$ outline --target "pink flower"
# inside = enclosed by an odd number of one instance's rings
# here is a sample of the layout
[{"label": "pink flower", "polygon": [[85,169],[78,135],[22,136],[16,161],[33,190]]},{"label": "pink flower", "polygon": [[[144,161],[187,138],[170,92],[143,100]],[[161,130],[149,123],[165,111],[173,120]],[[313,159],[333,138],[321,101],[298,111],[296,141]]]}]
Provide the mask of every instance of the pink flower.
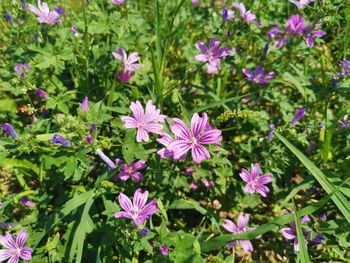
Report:
[{"label": "pink flower", "polygon": [[20,258],[24,260],[30,260],[32,259],[32,255],[31,255],[33,251],[32,248],[26,247],[24,247],[25,244],[29,235],[28,233],[27,233],[22,229],[17,236],[15,242],[13,236],[8,232],[6,232],[5,236],[0,236],[0,244],[7,249],[1,249],[0,252],[0,261],[4,261],[8,259],[8,263],[18,263],[18,262]]},{"label": "pink flower", "polygon": [[82,102],[80,106],[80,110],[83,111],[89,112],[87,111],[89,111],[88,100],[88,96],[85,96],[85,97]]},{"label": "pink flower", "polygon": [[266,194],[270,191],[268,187],[264,185],[272,182],[272,174],[261,174],[260,164],[256,163],[255,164],[251,164],[251,170],[250,172],[243,168],[241,169],[241,173],[239,174],[243,181],[245,181],[247,184],[244,189],[244,192],[251,194],[255,193],[256,192],[263,196],[264,197],[266,197]]},{"label": "pink flower", "polygon": [[114,4],[119,5],[124,3],[126,1],[124,0],[111,0],[111,3]]},{"label": "pink flower", "polygon": [[120,193],[118,200],[121,207],[125,211],[118,212],[114,214],[114,218],[127,218],[132,219],[137,226],[141,225],[145,221],[151,216],[159,211],[156,205],[156,200],[153,200],[147,204],[146,204],[148,197],[148,191],[143,192],[140,188],[134,192],[133,203],[124,193]]},{"label": "pink flower", "polygon": [[[290,227],[286,228],[282,228],[281,231],[280,231],[284,238],[285,238],[288,240],[294,240],[294,249],[295,251],[299,251],[299,244],[297,236],[296,226],[295,222],[291,222],[289,223]],[[301,220],[301,224],[305,224],[311,221],[309,217],[310,216],[305,215]],[[305,230],[307,229],[302,228],[302,231],[304,238],[308,238],[309,234],[309,231]]]},{"label": "pink flower", "polygon": [[262,26],[260,22],[256,20],[256,16],[253,12],[249,10],[247,11],[243,3],[233,3],[233,7],[234,7],[239,10],[240,14],[241,17],[246,21],[250,23],[254,23],[255,24],[259,27],[263,27]]},{"label": "pink flower", "polygon": [[200,62],[206,62],[207,69],[207,73],[210,74],[217,74],[221,67],[221,63],[220,59],[221,57],[225,57],[229,55],[234,52],[234,49],[227,47],[219,48],[220,42],[220,40],[212,38],[210,40],[209,47],[206,46],[203,41],[199,41],[196,43],[196,47],[202,54],[196,56],[195,59]]},{"label": "pink flower", "polygon": [[62,20],[57,19],[63,14],[63,8],[59,7],[54,10],[50,12],[48,5],[45,3],[41,3],[41,0],[38,0],[38,8],[30,4],[28,4],[28,9],[32,12],[37,15],[37,19],[40,23],[53,24],[62,23]]},{"label": "pink flower", "polygon": [[164,122],[166,117],[165,115],[160,115],[160,110],[156,108],[151,100],[149,100],[146,105],[145,112],[142,107],[141,103],[138,101],[131,103],[130,108],[133,114],[132,117],[125,116],[121,117],[121,118],[124,123],[124,128],[129,129],[137,129],[137,134],[136,138],[137,142],[145,141],[145,142],[149,141],[149,137],[148,133],[162,134],[163,125],[158,122]]},{"label": "pink flower", "polygon": [[146,161],[142,160],[138,160],[140,161],[129,163],[131,164],[125,164],[121,165],[120,170],[123,171],[116,176],[120,179],[120,180],[125,181],[129,179],[129,177],[131,177],[137,182],[139,182],[143,180],[144,179],[143,175],[138,171],[146,168]]},{"label": "pink flower", "polygon": [[162,244],[159,248],[160,251],[163,256],[167,256],[168,254],[168,248],[164,245]]},{"label": "pink flower", "polygon": [[20,200],[20,202],[24,205],[28,207],[34,207],[35,205],[36,204],[31,201],[30,200],[27,196],[23,196]]},{"label": "pink flower", "polygon": [[171,143],[168,147],[168,149],[174,152],[174,159],[178,159],[185,155],[190,149],[194,162],[199,163],[203,160],[209,159],[210,155],[208,151],[202,144],[214,144],[219,142],[222,140],[221,131],[216,129],[212,129],[208,127],[208,118],[206,113],[203,113],[201,118],[197,112],[192,116],[191,123],[191,129],[189,130],[186,124],[181,120],[177,118],[173,118],[173,125],[170,126],[171,131],[175,136],[175,141]]},{"label": "pink flower", "polygon": [[269,80],[273,78],[275,75],[274,71],[273,73],[272,71],[266,74],[264,74],[265,70],[265,68],[260,66],[257,66],[254,71],[250,70],[246,68],[243,69],[243,73],[246,75],[247,79],[248,80],[253,82],[257,84],[267,84]]},{"label": "pink flower", "polygon": [[[234,234],[238,234],[248,232],[253,230],[256,228],[252,228],[246,227],[249,221],[249,216],[248,214],[240,213],[238,220],[237,225],[230,220],[226,219],[224,224],[223,225],[224,228],[228,231]],[[247,240],[239,240],[240,243],[245,253],[249,253],[253,251],[253,247],[251,241]],[[236,240],[230,244],[230,246],[234,246],[236,244]]]},{"label": "pink flower", "polygon": [[144,66],[142,64],[138,64],[136,63],[140,58],[138,54],[138,53],[135,52],[131,53],[129,57],[127,55],[126,51],[122,48],[117,48],[117,52],[112,52],[113,56],[124,64],[124,69],[128,71],[133,71],[136,69],[140,69]]},{"label": "pink flower", "polygon": [[165,159],[173,156],[173,151],[168,150],[167,148],[174,140],[171,136],[165,133],[162,133],[162,137],[160,138],[155,139],[160,143],[166,147],[157,151],[157,153],[160,157],[161,159]]},{"label": "pink flower", "polygon": [[117,76],[118,80],[122,83],[128,83],[135,74],[135,72],[133,71],[120,71]]}]

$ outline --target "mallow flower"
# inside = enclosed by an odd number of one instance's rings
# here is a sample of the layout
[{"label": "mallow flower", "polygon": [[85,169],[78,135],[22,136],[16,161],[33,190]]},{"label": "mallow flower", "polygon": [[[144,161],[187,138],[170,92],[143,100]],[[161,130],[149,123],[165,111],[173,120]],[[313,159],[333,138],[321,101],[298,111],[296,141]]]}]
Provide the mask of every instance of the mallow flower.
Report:
[{"label": "mallow flower", "polygon": [[[294,249],[295,251],[299,251],[299,244],[297,236],[296,227],[296,226],[295,222],[290,222],[289,225],[291,227],[283,228],[281,229],[281,233],[285,239],[286,238],[288,240],[294,240]],[[306,215],[301,219],[301,223],[304,224],[305,224],[311,221],[309,217]],[[309,235],[309,231],[305,230],[307,229],[302,228],[302,232],[305,239],[307,239]]]},{"label": "mallow flower", "polygon": [[[239,218],[238,216],[237,226],[235,223],[228,219],[226,219],[224,224],[222,225],[225,229],[233,234],[239,234],[247,232],[249,232],[255,229],[256,228],[251,228],[247,227],[247,226],[249,222],[249,214],[240,213]],[[245,253],[250,253],[254,250],[251,241],[247,240],[237,240],[230,243],[229,246],[232,247],[236,245],[238,241],[241,245]]]},{"label": "mallow flower", "polygon": [[133,102],[131,103],[130,108],[133,113],[131,117],[126,116],[120,117],[124,123],[124,128],[129,129],[137,129],[137,133],[136,140],[138,142],[145,141],[145,142],[149,141],[149,137],[148,133],[162,134],[163,125],[159,123],[165,122],[166,116],[160,114],[160,110],[155,107],[150,99],[146,105],[145,111],[139,101]]},{"label": "mallow flower", "polygon": [[293,0],[289,0],[289,2],[297,6],[298,9],[304,9],[306,5],[307,5],[314,2],[316,0],[298,0],[300,1]]},{"label": "mallow flower", "polygon": [[121,173],[117,174],[117,176],[120,180],[125,181],[129,179],[130,177],[134,179],[137,182],[139,182],[143,180],[144,179],[143,175],[138,171],[146,168],[146,161],[144,160],[138,160],[140,161],[129,163],[131,164],[124,164],[120,166]]},{"label": "mallow flower", "polygon": [[125,70],[130,71],[134,71],[137,69],[142,69],[143,65],[141,64],[136,63],[140,58],[137,52],[134,52],[132,53],[128,56],[126,52],[123,48],[117,48],[117,52],[112,52],[112,54],[114,57],[115,58],[123,63],[124,67]]},{"label": "mallow flower", "polygon": [[219,143],[222,140],[221,131],[216,129],[211,128],[208,122],[208,117],[206,113],[203,113],[201,118],[197,112],[192,117],[191,121],[190,130],[188,127],[183,121],[177,118],[173,118],[173,123],[170,127],[170,129],[175,136],[174,142],[170,143],[167,149],[174,152],[174,159],[179,159],[189,151],[191,150],[191,154],[194,162],[199,163],[203,160],[209,159],[210,155],[207,149],[203,145]]},{"label": "mallow flower", "polygon": [[256,66],[255,70],[250,70],[246,68],[245,68],[242,70],[245,75],[247,80],[254,82],[252,83],[261,84],[267,84],[269,80],[273,78],[275,75],[276,74],[272,71],[266,74],[265,73],[265,68],[260,66]]},{"label": "mallow flower", "polygon": [[261,23],[260,22],[256,20],[256,16],[252,11],[248,10],[246,10],[246,8],[243,3],[239,3],[235,2],[237,3],[233,3],[233,7],[239,10],[241,18],[249,23],[253,23],[257,25],[258,27],[262,27]]},{"label": "mallow flower", "polygon": [[261,196],[266,197],[267,193],[269,193],[270,189],[264,185],[272,182],[272,174],[262,174],[261,171],[260,165],[257,163],[253,163],[252,165],[251,163],[251,168],[250,172],[244,168],[241,169],[241,173],[239,174],[243,181],[244,181],[248,184],[244,187],[244,192],[251,194],[255,193],[256,192],[260,194]]},{"label": "mallow flower", "polygon": [[234,53],[234,49],[231,48],[227,46],[220,48],[219,49],[220,44],[220,40],[219,39],[211,38],[209,42],[209,46],[206,46],[203,41],[198,41],[195,46],[202,54],[196,55],[195,58],[197,61],[206,63],[207,71],[208,74],[217,74],[221,68],[221,62],[220,58],[222,58]]},{"label": "mallow flower", "polygon": [[125,211],[118,212],[114,214],[114,218],[127,218],[132,219],[135,225],[139,226],[151,216],[159,211],[156,205],[156,200],[153,200],[146,204],[149,195],[148,191],[143,192],[140,188],[134,192],[133,202],[122,192],[118,197],[118,201],[121,207]]},{"label": "mallow flower", "polygon": [[28,247],[24,247],[25,244],[28,238],[29,234],[22,229],[15,238],[10,233],[6,231],[5,236],[0,236],[0,244],[5,248],[0,250],[0,261],[4,261],[8,259],[7,263],[18,263],[19,259],[26,260],[31,260],[32,258],[32,252],[33,252],[32,248]]},{"label": "mallow flower", "polygon": [[36,15],[37,15],[37,18],[38,22],[48,24],[56,24],[61,23],[63,22],[59,18],[64,12],[63,8],[59,6],[60,7],[58,7],[52,11],[50,11],[48,6],[47,3],[42,3],[41,0],[38,0],[38,8],[37,8],[31,4],[28,5],[28,9]]}]

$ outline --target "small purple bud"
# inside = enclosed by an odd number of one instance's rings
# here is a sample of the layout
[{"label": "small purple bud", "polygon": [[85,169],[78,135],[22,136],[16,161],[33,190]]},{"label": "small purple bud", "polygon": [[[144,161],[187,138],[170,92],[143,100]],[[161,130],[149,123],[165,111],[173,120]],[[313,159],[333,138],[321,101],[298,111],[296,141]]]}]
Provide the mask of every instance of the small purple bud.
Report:
[{"label": "small purple bud", "polygon": [[192,176],[195,171],[195,169],[191,167],[186,167],[185,170],[184,174],[187,176]]},{"label": "small purple bud", "polygon": [[96,152],[97,156],[98,154],[99,156],[105,163],[110,169],[114,169],[115,168],[115,164],[113,162],[109,157],[105,155],[101,149],[97,149]]},{"label": "small purple bud", "polygon": [[72,26],[71,29],[71,31],[74,37],[75,36],[78,34],[77,27],[76,26]]},{"label": "small purple bud", "polygon": [[24,205],[28,207],[33,207],[35,204],[29,200],[30,199],[26,196],[23,196],[20,200],[20,202]]},{"label": "small purple bud", "polygon": [[59,6],[53,10],[60,16],[64,14],[64,8],[61,6]]},{"label": "small purple bud", "polygon": [[313,239],[310,241],[317,245],[320,244],[321,244],[325,237],[324,238],[324,234],[320,233],[317,233],[314,239]]},{"label": "small purple bud", "polygon": [[326,221],[327,219],[327,214],[325,212],[320,215],[320,219],[323,221]]},{"label": "small purple bud", "polygon": [[117,76],[118,80],[122,83],[128,83],[135,74],[135,72],[133,71],[120,71]]},{"label": "small purple bud", "polygon": [[291,122],[291,124],[290,122],[291,126],[295,126],[296,123],[305,116],[307,110],[306,108],[302,108],[300,109],[296,109],[294,114],[294,118]]},{"label": "small purple bud", "polygon": [[87,112],[89,111],[88,100],[88,96],[85,96],[85,97],[81,104],[80,109],[81,110],[87,111]]},{"label": "small purple bud", "polygon": [[272,140],[274,132],[275,132],[275,126],[272,122],[269,126],[268,143],[269,142]]},{"label": "small purple bud", "polygon": [[64,146],[65,147],[69,147],[71,146],[71,142],[68,140],[67,140],[61,136],[56,134],[55,134],[50,141],[51,143],[56,144],[60,144]]},{"label": "small purple bud", "polygon": [[22,7],[23,10],[26,10],[27,8],[25,1],[26,0],[20,0]]},{"label": "small purple bud", "polygon": [[5,15],[4,13],[4,16],[7,21],[10,25],[13,25],[14,24],[12,16],[10,14],[6,13]]},{"label": "small purple bud", "polygon": [[48,94],[42,90],[38,88],[35,90],[35,93],[39,96],[44,99],[47,99],[48,98]]},{"label": "small purple bud", "polygon": [[321,121],[320,123],[319,121],[318,128],[320,128],[320,129],[325,127],[324,123]]},{"label": "small purple bud", "polygon": [[91,130],[94,134],[97,130],[97,128],[96,124],[92,124],[89,126],[91,126]]},{"label": "small purple bud", "polygon": [[2,125],[2,131],[4,134],[8,134],[8,135],[13,138],[11,139],[17,140],[18,138],[18,136],[14,129],[12,125],[8,123],[6,123]]},{"label": "small purple bud", "polygon": [[212,181],[210,181],[204,178],[201,178],[201,180],[204,186],[208,188],[211,188],[215,186],[215,183]]},{"label": "small purple bud", "polygon": [[198,185],[196,182],[192,182],[190,185],[190,189],[194,190],[195,192],[197,190],[199,186]]},{"label": "small purple bud", "polygon": [[168,249],[165,245],[161,245],[159,248],[160,251],[163,256],[167,256],[168,254]]},{"label": "small purple bud", "polygon": [[199,94],[199,90],[197,89],[196,89],[191,93],[194,95],[198,95]]},{"label": "small purple bud", "polygon": [[93,139],[92,135],[88,135],[85,137],[85,141],[89,144],[91,144],[93,140]]},{"label": "small purple bud", "polygon": [[148,233],[150,231],[146,228],[142,228],[139,232],[139,234],[145,237]]},{"label": "small purple bud", "polygon": [[267,55],[269,47],[268,41],[265,45],[263,53],[263,59],[266,59],[267,57]]},{"label": "small purple bud", "polygon": [[350,126],[348,120],[348,115],[346,115],[348,114],[344,115],[343,119],[344,120],[337,122],[345,128],[349,128]]},{"label": "small purple bud", "polygon": [[120,158],[116,158],[114,161],[115,164],[119,164],[121,161],[121,159]]}]

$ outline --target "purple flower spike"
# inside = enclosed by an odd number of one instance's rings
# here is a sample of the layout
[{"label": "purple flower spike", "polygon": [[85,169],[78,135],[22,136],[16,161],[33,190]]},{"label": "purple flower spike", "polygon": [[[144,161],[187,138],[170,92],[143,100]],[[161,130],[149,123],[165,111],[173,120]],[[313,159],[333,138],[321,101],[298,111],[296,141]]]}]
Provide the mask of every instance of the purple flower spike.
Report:
[{"label": "purple flower spike", "polygon": [[4,17],[10,25],[13,25],[14,23],[12,16],[10,14],[6,13],[5,15],[4,13]]},{"label": "purple flower spike", "polygon": [[69,147],[71,146],[71,142],[68,140],[59,135],[55,134],[50,141],[51,143],[56,144],[60,144],[64,146],[65,147]]},{"label": "purple flower spike", "polygon": [[118,80],[122,83],[124,83],[124,84],[129,82],[135,74],[135,72],[133,71],[120,71],[117,76]]},{"label": "purple flower spike", "polygon": [[[282,228],[281,230],[281,234],[288,240],[294,240],[294,249],[295,251],[299,251],[299,247],[297,235],[295,222],[291,222],[289,223],[290,227],[288,228]],[[301,221],[302,224],[306,224],[306,223],[310,222],[310,219],[307,215],[303,217]],[[307,239],[309,235],[309,231],[305,230],[307,229],[302,228],[303,235],[305,239]]]},{"label": "purple flower spike", "polygon": [[344,115],[343,119],[344,120],[337,122],[345,128],[349,128],[350,126],[348,120],[348,115],[346,115],[348,114]]},{"label": "purple flower spike", "polygon": [[151,216],[159,211],[156,205],[156,200],[153,200],[147,204],[146,203],[149,195],[148,191],[143,192],[140,188],[134,192],[133,203],[124,193],[120,193],[118,200],[121,207],[124,211],[118,212],[114,214],[114,218],[127,218],[132,219],[135,225],[139,226]]},{"label": "purple flower spike", "polygon": [[239,174],[243,181],[245,181],[247,184],[244,189],[244,192],[247,193],[252,194],[256,192],[260,194],[261,196],[266,197],[267,193],[269,193],[270,189],[264,185],[272,182],[272,174],[261,174],[261,169],[259,163],[254,163],[256,164],[251,164],[251,170],[250,172],[243,168],[241,169],[241,173]]},{"label": "purple flower spike", "polygon": [[[225,229],[233,234],[237,234],[242,233],[249,232],[255,229],[256,228],[251,228],[247,227],[247,226],[249,222],[249,214],[240,213],[239,217],[238,218],[237,225],[230,220],[226,219],[224,224],[222,225]],[[253,247],[251,241],[247,240],[238,240],[242,247],[245,253],[250,253],[253,251]],[[235,241],[229,244],[232,246],[236,245],[237,241]]]},{"label": "purple flower spike", "polygon": [[296,109],[294,114],[294,118],[291,122],[291,124],[290,122],[291,126],[295,126],[298,121],[304,117],[307,111],[307,109],[306,108],[302,108],[300,109]]},{"label": "purple flower spike", "polygon": [[8,134],[8,135],[13,138],[11,139],[17,140],[18,138],[18,136],[12,125],[10,123],[6,123],[2,125],[2,131],[4,134]]},{"label": "purple flower spike", "polygon": [[44,99],[47,99],[48,98],[48,94],[42,90],[38,88],[35,90],[35,93],[39,96]]},{"label": "purple flower spike", "polygon": [[307,5],[314,2],[316,0],[298,0],[300,1],[293,0],[289,0],[289,2],[290,2],[295,5],[296,5],[298,9],[304,9],[306,5]]},{"label": "purple flower spike", "polygon": [[194,161],[199,164],[202,161],[211,158],[208,150],[202,145],[215,144],[222,140],[221,131],[216,129],[211,129],[208,122],[208,117],[206,113],[203,113],[201,118],[197,112],[192,117],[191,121],[190,130],[188,127],[183,121],[177,118],[173,118],[173,123],[170,127],[170,129],[175,136],[175,141],[171,143],[167,148],[174,153],[174,159],[179,159],[191,150],[191,154]]},{"label": "purple flower spike", "polygon": [[115,167],[115,165],[113,161],[106,155],[105,155],[101,149],[97,149],[95,152],[103,161],[110,169],[114,169]]},{"label": "purple flower spike", "polygon": [[242,70],[245,75],[246,75],[246,79],[253,82],[253,83],[260,84],[267,84],[269,80],[273,78],[275,75],[275,73],[274,72],[270,72],[265,75],[264,72],[265,72],[265,68],[260,66],[256,66],[255,70],[253,71],[250,70],[245,68]]},{"label": "purple flower spike", "polygon": [[149,137],[148,133],[162,134],[163,125],[159,123],[165,121],[166,116],[160,114],[160,110],[155,107],[150,99],[146,105],[146,109],[144,110],[140,102],[138,101],[131,103],[130,108],[133,114],[132,117],[123,116],[121,118],[124,123],[124,128],[129,129],[137,129],[136,141],[139,142],[143,141],[147,142],[149,141]]},{"label": "purple flower spike", "polygon": [[160,251],[163,256],[167,256],[168,254],[168,248],[164,245],[162,244],[159,248]]},{"label": "purple flower spike", "polygon": [[33,252],[32,248],[26,247],[24,247],[25,244],[28,238],[29,234],[27,233],[22,229],[18,234],[16,238],[16,240],[14,240],[14,238],[7,230],[5,236],[0,236],[0,244],[6,249],[1,249],[0,252],[0,261],[3,261],[8,259],[8,263],[18,263],[20,258],[24,260],[31,260],[32,258],[32,252]]},{"label": "purple flower spike", "polygon": [[125,181],[129,179],[130,177],[134,179],[137,182],[139,182],[143,180],[144,178],[142,174],[138,171],[146,168],[146,161],[142,160],[138,160],[140,161],[129,163],[131,164],[124,164],[120,166],[121,173],[117,174],[117,176],[120,180]]},{"label": "purple flower spike", "polygon": [[220,40],[212,38],[210,40],[209,47],[208,47],[203,43],[205,42],[200,41],[196,43],[196,48],[203,54],[197,55],[196,54],[195,59],[199,62],[204,62],[206,63],[207,71],[208,74],[217,74],[221,68],[221,63],[220,58],[228,56],[234,52],[232,48],[226,46],[226,47],[219,48],[220,42]]},{"label": "purple flower spike", "polygon": [[28,207],[33,207],[36,205],[32,202],[31,202],[27,196],[23,196],[20,201],[22,204]]},{"label": "purple flower spike", "polygon": [[262,27],[261,23],[260,22],[256,20],[256,16],[253,12],[249,10],[247,12],[246,8],[243,3],[233,3],[233,7],[239,10],[241,18],[249,23],[253,23],[257,25],[258,27]]},{"label": "purple flower spike", "polygon": [[38,0],[38,8],[37,8],[31,4],[28,5],[28,9],[36,15],[39,23],[52,24],[58,24],[63,23],[61,22],[63,21],[58,18],[63,14],[63,8],[59,7],[52,11],[50,11],[48,6],[47,3],[42,3],[41,0]]},{"label": "purple flower spike", "polygon": [[89,112],[87,111],[89,111],[88,100],[88,96],[85,96],[85,97],[82,102],[80,106],[80,110],[83,111]]}]

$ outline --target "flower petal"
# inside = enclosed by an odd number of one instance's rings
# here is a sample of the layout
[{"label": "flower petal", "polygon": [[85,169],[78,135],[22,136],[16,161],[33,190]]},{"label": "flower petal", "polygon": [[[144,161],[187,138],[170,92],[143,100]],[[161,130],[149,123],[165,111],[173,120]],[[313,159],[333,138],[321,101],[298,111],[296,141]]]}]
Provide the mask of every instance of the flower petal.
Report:
[{"label": "flower petal", "polygon": [[219,142],[222,141],[222,135],[221,137],[222,132],[219,130],[215,129],[212,129],[205,131],[203,135],[199,138],[197,142],[200,144],[214,144]]},{"label": "flower petal", "polygon": [[199,117],[198,113],[194,113],[191,120],[191,131],[194,137],[198,137],[202,132],[203,131],[208,119],[207,114],[205,113],[202,114],[202,117]]},{"label": "flower petal", "polygon": [[13,250],[7,249],[1,249],[0,252],[0,261],[4,261],[9,258],[13,255]]},{"label": "flower petal", "polygon": [[249,173],[246,169],[242,168],[241,170],[241,174],[240,172],[239,175],[242,179],[242,180],[246,182],[250,182],[251,180],[251,176],[250,171]]},{"label": "flower petal", "polygon": [[191,152],[194,162],[199,163],[197,164],[201,163],[202,160],[205,160],[210,158],[210,155],[207,149],[200,145],[195,145],[197,146],[193,147]]},{"label": "flower petal", "polygon": [[280,231],[284,238],[289,239],[287,240],[292,240],[296,238],[296,232],[291,228],[282,228]]},{"label": "flower petal", "polygon": [[28,247],[24,248],[21,251],[20,256],[19,254],[20,258],[22,258],[24,260],[31,260],[32,258],[33,249]]},{"label": "flower petal", "polygon": [[133,206],[137,208],[139,211],[142,210],[147,201],[148,197],[148,191],[145,191],[143,194],[142,191],[140,188],[135,191],[133,201]]},{"label": "flower petal", "polygon": [[230,220],[226,219],[224,224],[223,225],[224,228],[228,231],[234,234],[239,232],[239,231],[236,225]]},{"label": "flower petal", "polygon": [[118,197],[118,200],[120,205],[126,212],[131,213],[132,213],[132,210],[133,206],[131,201],[125,194],[121,193],[120,193]]},{"label": "flower petal", "polygon": [[177,118],[173,118],[173,125],[170,126],[171,131],[172,131],[175,136],[180,138],[184,140],[191,140],[191,135],[189,130],[186,124],[181,120]]},{"label": "flower petal", "polygon": [[22,228],[17,236],[16,241],[16,243],[20,249],[21,248],[25,246],[24,245],[26,242],[29,235],[29,233],[25,232]]},{"label": "flower petal", "polygon": [[178,140],[173,142],[168,146],[168,150],[173,151],[175,160],[176,159],[178,159],[189,151],[191,147],[191,143],[189,143],[183,140]]},{"label": "flower petal", "polygon": [[238,227],[238,228],[242,230],[244,228],[245,228],[249,221],[249,214],[241,213],[240,212],[237,223]]},{"label": "flower petal", "polygon": [[249,253],[253,252],[254,249],[253,248],[251,241],[247,240],[240,240],[240,243],[245,253]]}]

